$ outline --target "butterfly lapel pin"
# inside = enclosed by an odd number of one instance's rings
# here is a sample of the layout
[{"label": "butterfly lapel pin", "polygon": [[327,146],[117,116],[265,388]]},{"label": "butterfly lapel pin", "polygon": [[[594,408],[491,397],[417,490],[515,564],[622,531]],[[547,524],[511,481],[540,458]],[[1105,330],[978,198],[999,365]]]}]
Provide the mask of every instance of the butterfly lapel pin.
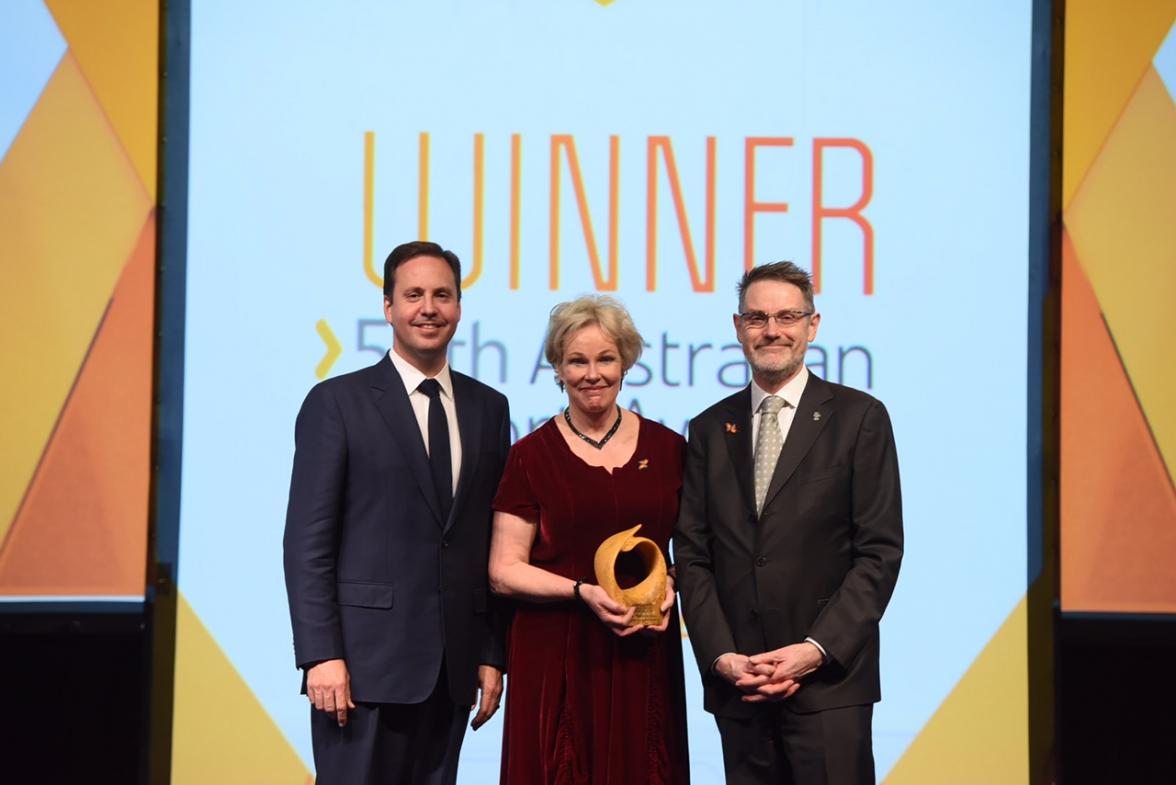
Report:
[{"label": "butterfly lapel pin", "polygon": [[644,458],[639,460],[638,465],[638,470],[644,470],[648,468],[649,464],[649,459]]},{"label": "butterfly lapel pin", "polygon": [[732,434],[736,434],[738,430],[736,425],[731,422],[726,422],[725,425],[726,432]]},{"label": "butterfly lapel pin", "polygon": [[814,411],[812,415],[812,420],[815,422],[819,422],[821,419],[821,413],[818,411]]}]

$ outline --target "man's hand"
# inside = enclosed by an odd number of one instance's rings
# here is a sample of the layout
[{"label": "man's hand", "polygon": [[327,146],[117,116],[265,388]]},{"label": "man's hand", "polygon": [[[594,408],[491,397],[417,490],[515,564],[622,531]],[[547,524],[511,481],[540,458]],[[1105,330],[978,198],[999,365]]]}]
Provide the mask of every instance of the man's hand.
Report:
[{"label": "man's hand", "polygon": [[335,714],[339,727],[344,727],[347,722],[347,711],[356,707],[351,699],[349,673],[343,659],[332,659],[320,662],[307,670],[307,692],[308,698],[316,709]]},{"label": "man's hand", "polygon": [[476,731],[491,718],[498,709],[503,690],[502,673],[498,668],[490,665],[480,665],[478,672],[480,699],[478,705],[478,710],[471,722],[471,728]]},{"label": "man's hand", "polygon": [[754,666],[746,655],[730,653],[722,656],[717,660],[713,668],[715,673],[745,693],[754,693],[757,686],[766,682],[772,671],[771,666]]},{"label": "man's hand", "polygon": [[737,684],[742,690],[750,687],[753,694],[745,695],[743,700],[749,702],[779,701],[790,697],[800,688],[800,680],[817,669],[823,662],[823,656],[818,648],[810,642],[802,642],[752,656],[748,659],[758,675],[767,672],[766,678],[745,679],[742,684]]}]

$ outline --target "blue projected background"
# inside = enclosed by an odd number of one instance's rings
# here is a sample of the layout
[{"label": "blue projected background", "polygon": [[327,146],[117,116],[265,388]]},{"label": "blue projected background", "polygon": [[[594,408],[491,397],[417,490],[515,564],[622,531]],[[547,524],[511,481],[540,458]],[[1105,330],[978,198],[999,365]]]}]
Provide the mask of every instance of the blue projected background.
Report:
[{"label": "blue projected background", "polygon": [[[191,147],[181,557],[174,780],[196,781],[219,764],[212,742],[228,750],[248,739],[250,762],[300,783],[313,771],[306,706],[293,663],[280,553],[296,411],[316,379],[375,363],[391,343],[378,287],[383,258],[396,243],[426,237],[458,252],[466,270],[463,315],[450,355],[451,366],[507,393],[517,435],[531,431],[563,405],[540,350],[547,313],[554,304],[588,291],[611,291],[629,307],[649,346],[626,382],[621,402],[682,432],[689,417],[748,381],[730,320],[744,263],[791,259],[819,275],[820,331],[807,360],[823,378],[868,390],[887,404],[894,422],[904,485],[907,557],[883,627],[883,695],[874,717],[878,775],[894,782],[943,782],[933,751],[965,737],[950,711],[977,663],[988,663],[976,678],[998,679],[1009,722],[997,717],[988,753],[1008,759],[1009,782],[1027,781],[1024,651],[1026,355],[1030,4],[1003,2],[951,7],[941,3],[693,2],[235,3],[195,0],[192,17]],[[723,781],[718,739],[689,658],[687,678],[694,783]],[[464,742],[461,782],[482,783],[497,778],[501,721],[496,719]]]}]

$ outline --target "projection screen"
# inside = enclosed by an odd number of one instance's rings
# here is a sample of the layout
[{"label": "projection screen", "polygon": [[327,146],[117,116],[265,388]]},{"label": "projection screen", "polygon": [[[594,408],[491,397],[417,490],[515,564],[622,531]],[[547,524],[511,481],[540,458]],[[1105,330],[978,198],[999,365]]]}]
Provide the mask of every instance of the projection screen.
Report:
[{"label": "projection screen", "polygon": [[[392,342],[381,312],[382,259],[398,242],[425,237],[457,252],[465,264],[463,315],[450,355],[451,366],[506,393],[517,439],[560,410],[563,400],[539,349],[551,306],[587,291],[616,294],[631,310],[648,346],[625,384],[620,403],[683,433],[689,418],[749,380],[731,325],[737,280],[748,264],[789,258],[814,272],[822,321],[807,363],[818,376],[866,390],[885,402],[893,418],[902,473],[907,550],[897,590],[882,624],[882,697],[874,721],[878,776],[890,782],[943,782],[952,760],[983,759],[994,782],[1028,781],[1025,665],[1027,308],[1031,4],[760,2],[278,3],[192,3],[191,118],[183,460],[173,777],[178,782],[264,771],[268,781],[304,782],[313,771],[306,700],[299,695],[281,568],[281,542],[297,408],[317,380],[377,362]],[[698,672],[688,658],[686,674],[693,782],[722,782],[722,763],[714,721],[703,711]],[[497,719],[464,742],[461,782],[497,779],[501,722]]]}]

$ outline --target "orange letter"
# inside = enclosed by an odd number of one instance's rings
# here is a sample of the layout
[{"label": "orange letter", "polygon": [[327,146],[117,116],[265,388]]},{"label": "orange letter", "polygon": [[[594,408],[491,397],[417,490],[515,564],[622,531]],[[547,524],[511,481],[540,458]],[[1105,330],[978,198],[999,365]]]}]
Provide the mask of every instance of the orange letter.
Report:
[{"label": "orange letter", "polygon": [[463,289],[472,286],[480,277],[483,265],[483,233],[484,149],[484,134],[477,132],[474,136],[473,165],[473,238],[472,263],[470,273],[460,282]]},{"label": "orange letter", "polygon": [[[874,288],[874,236],[872,225],[860,214],[872,198],[873,163],[872,154],[868,147],[859,140],[846,138],[815,138],[813,142],[812,241],[813,254],[812,273],[815,290],[819,292],[821,287],[822,247],[821,227],[824,218],[846,218],[857,224],[862,231],[864,244],[864,272],[863,293],[872,296]],[[822,205],[823,171],[823,149],[836,147],[851,148],[858,151],[862,159],[862,185],[861,196],[852,206],[845,208],[830,208]]]},{"label": "orange letter", "polygon": [[689,228],[687,216],[671,141],[668,136],[650,136],[647,145],[647,266],[646,287],[649,292],[656,291],[657,197],[657,150],[661,150],[664,158],[684,250],[694,292],[714,292],[715,255],[715,174],[716,166],[715,137],[707,137],[706,180],[706,277],[699,275],[697,260]]},{"label": "orange letter", "polygon": [[565,149],[594,280],[597,291],[615,291],[617,287],[619,232],[619,136],[610,135],[609,241],[609,268],[607,278],[603,275],[573,137],[569,135],[552,135],[551,140],[550,264],[550,289],[555,290],[559,288],[559,248],[560,190],[559,152],[561,147]]},{"label": "orange letter", "polygon": [[418,231],[418,240],[427,240],[428,232],[429,165],[429,134],[422,131],[419,135],[419,156]]},{"label": "orange letter", "polygon": [[754,265],[754,222],[755,214],[761,212],[773,212],[784,213],[788,211],[788,203],[759,202],[755,201],[755,152],[757,147],[791,147],[794,140],[790,137],[747,137],[745,141],[745,215],[744,220],[745,242],[745,269],[750,270]]},{"label": "orange letter", "polygon": [[363,265],[365,274],[369,281],[382,289],[383,283],[382,275],[375,270],[373,258],[373,247],[374,223],[373,219],[374,205],[374,177],[375,133],[367,130],[364,135],[363,190]]},{"label": "orange letter", "polygon": [[509,288],[516,291],[519,287],[520,263],[520,230],[521,160],[521,135],[517,133],[511,135],[511,179],[510,202],[510,241],[509,258],[510,262],[509,283]]}]

